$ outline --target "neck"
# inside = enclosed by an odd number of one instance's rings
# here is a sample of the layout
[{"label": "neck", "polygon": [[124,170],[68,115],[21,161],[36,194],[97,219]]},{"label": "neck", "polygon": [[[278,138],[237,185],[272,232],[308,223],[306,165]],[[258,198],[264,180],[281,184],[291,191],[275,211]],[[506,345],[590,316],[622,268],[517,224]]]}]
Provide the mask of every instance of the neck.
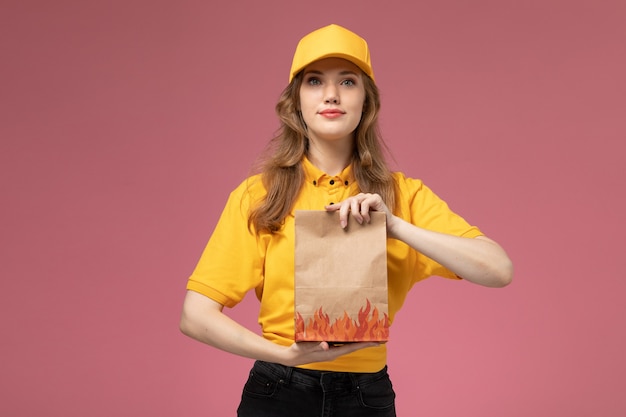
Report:
[{"label": "neck", "polygon": [[310,140],[309,152],[307,156],[312,164],[329,175],[337,175],[350,164],[354,147],[352,138],[348,141],[341,141],[329,143],[327,142]]}]

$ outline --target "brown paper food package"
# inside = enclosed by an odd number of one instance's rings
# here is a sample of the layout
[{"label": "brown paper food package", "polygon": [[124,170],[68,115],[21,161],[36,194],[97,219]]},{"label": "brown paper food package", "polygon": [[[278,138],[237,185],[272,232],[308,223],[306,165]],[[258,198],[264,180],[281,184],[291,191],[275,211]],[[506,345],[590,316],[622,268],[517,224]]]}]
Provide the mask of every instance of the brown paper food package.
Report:
[{"label": "brown paper food package", "polygon": [[295,212],[295,341],[355,342],[360,341],[387,341],[389,334],[386,239],[386,218],[383,212],[370,212],[371,222],[360,224],[350,215],[346,229],[341,229],[338,212],[299,210]]}]

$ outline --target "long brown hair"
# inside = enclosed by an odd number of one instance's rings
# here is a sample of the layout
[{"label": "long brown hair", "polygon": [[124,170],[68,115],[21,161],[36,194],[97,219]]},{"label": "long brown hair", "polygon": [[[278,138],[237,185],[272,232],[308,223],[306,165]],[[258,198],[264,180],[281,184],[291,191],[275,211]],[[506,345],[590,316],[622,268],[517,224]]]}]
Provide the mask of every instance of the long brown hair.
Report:
[{"label": "long brown hair", "polygon": [[[280,121],[280,127],[258,160],[263,185],[268,193],[251,211],[249,218],[249,227],[253,225],[257,232],[264,231],[274,232],[280,229],[285,218],[291,211],[304,182],[302,163],[303,158],[308,152],[309,143],[304,122],[299,111],[299,94],[303,76],[301,71],[283,91],[275,109]],[[355,131],[355,145],[351,163],[356,181],[361,192],[379,194],[391,210],[395,209],[396,195],[395,183],[385,158],[389,151],[380,134],[378,122],[380,107],[380,96],[379,91],[373,80],[363,73],[363,78],[366,98],[361,120]]]}]

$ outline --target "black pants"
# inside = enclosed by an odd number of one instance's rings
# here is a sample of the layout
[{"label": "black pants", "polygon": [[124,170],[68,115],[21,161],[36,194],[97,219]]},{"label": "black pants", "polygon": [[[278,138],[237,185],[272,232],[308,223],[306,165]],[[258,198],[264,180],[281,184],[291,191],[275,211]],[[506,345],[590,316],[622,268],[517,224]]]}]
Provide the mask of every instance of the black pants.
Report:
[{"label": "black pants", "polygon": [[258,361],[254,364],[244,388],[238,412],[238,417],[395,417],[395,394],[387,372],[387,367],[376,373],[352,373],[315,371],[289,367],[267,362]]}]

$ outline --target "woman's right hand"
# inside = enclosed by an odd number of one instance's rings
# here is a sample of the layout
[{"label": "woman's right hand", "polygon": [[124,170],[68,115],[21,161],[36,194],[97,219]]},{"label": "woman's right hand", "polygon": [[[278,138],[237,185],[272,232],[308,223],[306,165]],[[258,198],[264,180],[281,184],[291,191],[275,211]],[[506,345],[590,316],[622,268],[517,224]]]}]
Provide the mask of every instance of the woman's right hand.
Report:
[{"label": "woman's right hand", "polygon": [[184,301],[180,325],[181,331],[188,336],[201,342],[225,351],[248,358],[278,363],[288,366],[296,366],[316,362],[331,361],[341,356],[364,348],[378,346],[378,342],[364,342],[350,343],[338,346],[331,346],[326,342],[297,342],[287,347],[278,345],[251,331],[233,320],[222,312],[224,306],[201,294],[193,291],[188,291]]},{"label": "woman's right hand", "polygon": [[332,345],[327,342],[296,342],[289,347],[287,353],[286,361],[281,363],[288,366],[296,366],[310,363],[331,361],[339,357],[356,351],[361,349],[380,346],[381,342],[354,342],[343,344],[334,344]]}]

